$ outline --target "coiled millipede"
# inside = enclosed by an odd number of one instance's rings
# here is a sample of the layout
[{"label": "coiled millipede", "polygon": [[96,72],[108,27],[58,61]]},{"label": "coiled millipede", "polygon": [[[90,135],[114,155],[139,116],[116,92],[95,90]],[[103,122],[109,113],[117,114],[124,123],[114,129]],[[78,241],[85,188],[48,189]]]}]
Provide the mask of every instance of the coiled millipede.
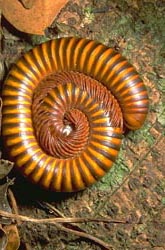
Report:
[{"label": "coiled millipede", "polygon": [[45,188],[54,191],[64,191],[68,192],[81,190],[97,181],[110,169],[118,154],[121,142],[124,127],[134,130],[140,128],[146,117],[148,110],[148,98],[146,89],[142,81],[132,65],[116,51],[98,42],[86,39],[72,37],[56,39],[42,44],[36,47],[22,57],[12,68],[4,85],[3,91],[2,134],[11,159],[15,162],[17,168],[34,183],[36,183]]}]

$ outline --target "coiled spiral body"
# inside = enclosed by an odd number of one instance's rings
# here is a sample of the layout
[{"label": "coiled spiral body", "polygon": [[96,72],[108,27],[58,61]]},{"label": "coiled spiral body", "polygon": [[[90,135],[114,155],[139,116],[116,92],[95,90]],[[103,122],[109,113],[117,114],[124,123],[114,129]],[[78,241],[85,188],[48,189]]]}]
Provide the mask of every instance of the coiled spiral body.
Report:
[{"label": "coiled spiral body", "polygon": [[139,129],[144,122],[148,109],[148,98],[146,88],[133,67],[122,56],[112,49],[105,46],[95,41],[79,38],[60,38],[42,44],[36,47],[22,57],[11,70],[3,88],[3,106],[2,133],[11,158],[15,162],[18,169],[33,182],[38,184],[47,189],[55,191],[64,191],[68,192],[80,190],[92,184],[104,175],[110,168],[117,157],[121,142],[123,130],[123,126],[133,129]]}]

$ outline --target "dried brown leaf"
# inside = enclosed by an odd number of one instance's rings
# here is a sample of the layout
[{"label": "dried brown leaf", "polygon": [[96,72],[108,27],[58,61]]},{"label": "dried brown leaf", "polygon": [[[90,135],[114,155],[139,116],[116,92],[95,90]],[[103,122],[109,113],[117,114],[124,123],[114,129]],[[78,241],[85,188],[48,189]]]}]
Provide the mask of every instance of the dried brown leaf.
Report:
[{"label": "dried brown leaf", "polygon": [[[11,208],[8,201],[7,194],[8,187],[13,184],[13,180],[9,180],[8,182],[2,185],[0,185],[0,209],[7,212],[11,212]],[[10,225],[12,221],[11,219],[4,217],[0,217],[0,223],[2,224],[6,224]]]},{"label": "dried brown leaf", "polygon": [[8,225],[3,228],[7,236],[8,240],[7,245],[5,249],[6,250],[17,250],[19,248],[20,244],[20,240],[17,227],[15,226],[17,225],[12,224],[10,225]]},{"label": "dried brown leaf", "polygon": [[7,160],[1,159],[0,160],[0,179],[2,179],[6,176],[7,176],[9,172],[10,172],[14,165],[15,164]]},{"label": "dried brown leaf", "polygon": [[31,7],[35,4],[36,0],[19,0],[26,9],[28,9],[33,8]]},{"label": "dried brown leaf", "polygon": [[7,245],[7,236],[1,225],[0,226],[0,248],[1,250],[5,250]]},{"label": "dried brown leaf", "polygon": [[[40,35],[44,35],[44,30],[51,24],[57,15],[60,11],[65,5],[68,1],[69,0],[52,0],[54,1],[46,0],[37,0],[33,1],[33,5],[31,0],[29,3],[30,3],[30,8],[27,8],[27,0],[26,3],[26,7],[22,4],[22,0],[21,2],[17,0],[8,0],[2,1],[0,0],[0,9],[2,9],[2,13],[9,22],[17,29],[23,32]],[[24,3],[25,5],[25,0]]]},{"label": "dried brown leaf", "polygon": [[[1,127],[2,113],[2,99],[0,97],[0,136],[1,134]],[[3,64],[0,64],[0,66],[1,65]],[[0,67],[1,68],[1,66]],[[0,69],[0,70],[1,70],[1,69]]]}]

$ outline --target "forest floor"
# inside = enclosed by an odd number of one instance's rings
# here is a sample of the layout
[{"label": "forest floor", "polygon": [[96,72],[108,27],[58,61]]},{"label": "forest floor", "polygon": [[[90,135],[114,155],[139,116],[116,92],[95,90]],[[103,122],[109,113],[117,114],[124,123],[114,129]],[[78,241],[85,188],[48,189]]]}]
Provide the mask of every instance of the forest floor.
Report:
[{"label": "forest floor", "polygon": [[[2,20],[2,35],[3,75],[4,79],[12,64],[25,52],[37,44],[57,37],[78,36],[98,40],[109,47],[113,47],[128,59],[136,68],[143,80],[147,88],[150,101],[149,112],[144,126],[136,132],[130,132],[124,136],[121,150],[118,159],[107,175],[94,185],[81,192],[70,194],[52,194],[38,189],[30,184],[20,176],[15,179],[15,183],[11,188],[16,198],[19,213],[34,218],[62,217],[101,218],[109,218],[120,223],[100,222],[88,222],[75,224],[64,223],[61,228],[53,224],[35,223],[24,222],[19,224],[18,229],[21,241],[19,249],[48,250],[54,249],[65,250],[90,250],[111,249],[118,250],[122,249],[135,250],[165,250],[165,141],[165,71],[163,67],[165,55],[165,2],[160,0],[123,0],[81,1],[72,0],[67,4],[47,31],[45,36],[28,35],[24,37],[18,32],[12,31],[6,21]],[[108,246],[107,248],[96,242],[63,229],[72,229],[79,232],[84,232],[104,241]]]}]

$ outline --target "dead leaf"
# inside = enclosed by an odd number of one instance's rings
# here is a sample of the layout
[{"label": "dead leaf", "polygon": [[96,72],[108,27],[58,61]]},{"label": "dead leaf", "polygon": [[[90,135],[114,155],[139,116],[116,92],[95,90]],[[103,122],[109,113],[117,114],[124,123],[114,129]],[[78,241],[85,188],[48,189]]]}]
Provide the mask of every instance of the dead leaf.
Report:
[{"label": "dead leaf", "polygon": [[[7,211],[5,212],[10,212],[11,214],[11,208],[8,201],[7,196],[7,191],[9,186],[12,185],[13,185],[14,180],[9,180],[8,182],[2,185],[0,185],[0,210]],[[4,217],[0,217],[0,223],[3,224],[11,224],[12,220],[12,219]]]},{"label": "dead leaf", "polygon": [[3,228],[7,236],[8,242],[7,240],[7,245],[5,249],[6,250],[17,250],[19,248],[20,244],[20,240],[17,227],[15,226],[17,225],[12,224],[10,225],[4,226],[4,228]]},{"label": "dead leaf", "polygon": [[[44,31],[53,21],[62,8],[65,6],[68,1],[69,0],[34,0],[32,5],[32,1],[26,1],[12,0],[0,0],[0,8],[2,11],[2,13],[7,20],[17,29],[23,32],[40,35],[44,35]],[[27,3],[29,2],[31,8],[27,8]],[[24,5],[25,5],[26,3],[26,9]]]},{"label": "dead leaf", "polygon": [[[1,127],[2,113],[2,99],[0,97],[0,136],[1,134]],[[1,63],[0,65],[2,65]]]},{"label": "dead leaf", "polygon": [[14,163],[7,160],[1,159],[0,162],[0,180],[4,178],[4,177],[8,175],[9,171],[10,172],[14,165]]},{"label": "dead leaf", "polygon": [[0,226],[0,249],[2,250],[6,250],[7,242],[7,236],[1,225]]},{"label": "dead leaf", "polygon": [[28,9],[32,8],[32,7],[35,3],[36,0],[19,0],[26,9]]}]

